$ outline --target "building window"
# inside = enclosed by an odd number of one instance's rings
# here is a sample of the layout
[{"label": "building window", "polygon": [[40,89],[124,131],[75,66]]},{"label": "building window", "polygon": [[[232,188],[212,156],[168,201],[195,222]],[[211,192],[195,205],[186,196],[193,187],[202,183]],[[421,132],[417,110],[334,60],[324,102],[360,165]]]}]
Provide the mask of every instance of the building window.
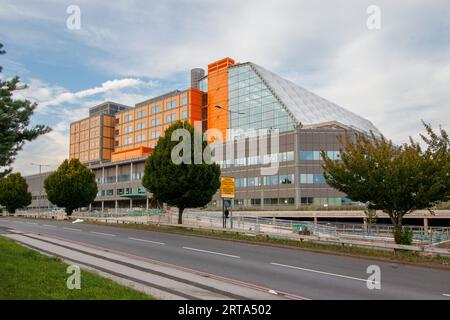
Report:
[{"label": "building window", "polygon": [[251,201],[251,205],[261,205],[261,199],[259,198],[252,198]]},{"label": "building window", "polygon": [[124,118],[124,122],[128,122],[133,120],[133,119],[132,115],[125,115]]},{"label": "building window", "polygon": [[166,116],[166,123],[170,123],[176,121],[176,114],[174,113],[172,114],[170,114]]},{"label": "building window", "polygon": [[167,102],[165,106],[166,108],[167,109],[171,109],[175,107],[176,107],[176,101],[174,100]]},{"label": "building window", "polygon": [[139,122],[136,126],[136,130],[141,130],[145,128],[146,127],[146,123],[145,121],[143,122]]},{"label": "building window", "polygon": [[295,199],[293,198],[280,198],[279,200],[279,204],[282,205],[290,205],[295,203]]},{"label": "building window", "polygon": [[160,106],[158,105],[154,106],[151,108],[151,113],[154,114],[159,113],[161,110]]},{"label": "building window", "polygon": [[138,142],[144,141],[145,139],[145,134],[139,134],[141,135],[137,135],[136,140]]},{"label": "building window", "polygon": [[133,127],[131,125],[126,127],[125,126],[124,133],[131,133],[133,131]]},{"label": "building window", "polygon": [[278,198],[264,198],[264,204],[267,205],[277,205],[278,203]]},{"label": "building window", "polygon": [[301,197],[301,204],[305,204],[310,205],[308,204],[313,204],[314,200],[314,198],[312,197]]},{"label": "building window", "polygon": [[294,180],[294,176],[293,174],[289,174],[287,175],[280,175],[279,178],[279,183],[282,184],[292,184]]},{"label": "building window", "polygon": [[128,174],[121,174],[123,175],[119,175],[118,178],[118,182],[125,182],[130,181],[130,175]]},{"label": "building window", "polygon": [[187,110],[183,110],[181,116],[182,119],[187,119],[188,117],[188,111]]},{"label": "building window", "polygon": [[144,117],[147,115],[147,111],[146,110],[142,110],[138,112],[137,113],[137,119]]},{"label": "building window", "polygon": [[155,126],[160,124],[160,119],[158,118],[152,119],[152,123],[151,121],[152,126]]},{"label": "building window", "polygon": [[249,188],[251,186],[258,186],[260,185],[260,181],[259,177],[249,177],[247,180]]},{"label": "building window", "polygon": [[160,131],[152,131],[151,134],[151,139],[157,139],[160,135]]},{"label": "building window", "polygon": [[[315,150],[317,151],[300,151],[299,156],[300,154],[300,160],[323,160],[322,158],[321,151]],[[340,151],[326,151],[327,156],[332,160],[340,160]]]},{"label": "building window", "polygon": [[325,184],[326,182],[324,177],[323,174],[300,174],[300,183],[303,184]]},{"label": "building window", "polygon": [[105,180],[106,180],[106,183],[115,183],[116,181],[116,176],[107,176]]},{"label": "building window", "polygon": [[133,139],[130,137],[128,137],[124,139],[124,145],[128,145],[133,143]]},{"label": "building window", "polygon": [[187,105],[187,100],[188,100],[187,96],[183,96],[181,100],[181,105]]}]

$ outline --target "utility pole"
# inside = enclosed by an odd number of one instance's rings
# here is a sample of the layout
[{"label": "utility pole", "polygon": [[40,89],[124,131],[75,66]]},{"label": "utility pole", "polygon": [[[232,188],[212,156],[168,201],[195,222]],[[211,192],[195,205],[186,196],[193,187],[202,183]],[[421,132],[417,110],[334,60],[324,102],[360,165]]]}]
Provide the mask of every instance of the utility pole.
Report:
[{"label": "utility pole", "polygon": [[38,205],[38,213],[40,214],[41,205],[42,187],[42,167],[50,167],[50,165],[48,165],[37,163],[31,163],[31,165],[38,166],[39,166],[39,188]]}]

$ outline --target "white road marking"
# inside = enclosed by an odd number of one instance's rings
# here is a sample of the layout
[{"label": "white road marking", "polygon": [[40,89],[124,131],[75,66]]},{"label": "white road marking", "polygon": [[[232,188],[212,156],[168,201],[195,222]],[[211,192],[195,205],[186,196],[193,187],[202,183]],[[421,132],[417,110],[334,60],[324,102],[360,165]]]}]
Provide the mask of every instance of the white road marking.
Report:
[{"label": "white road marking", "polygon": [[64,227],[63,228],[63,229],[75,231],[83,231],[80,229],[70,228]]},{"label": "white road marking", "polygon": [[45,224],[42,226],[48,227],[57,228],[57,226],[53,225],[49,225]]},{"label": "white road marking", "polygon": [[25,223],[30,224],[36,225],[39,223],[31,222],[27,222]]},{"label": "white road marking", "polygon": [[207,253],[219,255],[230,257],[236,258],[240,258],[240,256],[233,255],[222,253],[211,251],[199,249],[188,247],[183,247],[184,249],[196,251]]},{"label": "white road marking", "polygon": [[443,296],[450,297],[450,294],[442,294]]},{"label": "white road marking", "polygon": [[113,236],[115,237],[117,235],[105,233],[99,232],[91,232],[91,233],[100,235]]},{"label": "white road marking", "polygon": [[[325,275],[339,277],[354,280],[366,282],[369,280],[365,279],[359,278],[349,276],[331,273],[322,271],[304,268],[288,265],[271,262],[270,264],[283,267],[295,269],[304,271],[316,273]],[[371,283],[379,283],[377,282],[371,281]]]},{"label": "white road marking", "polygon": [[22,221],[13,221],[16,223],[25,223]]},{"label": "white road marking", "polygon": [[128,237],[128,239],[138,241],[146,242],[156,244],[164,245],[165,243],[154,241],[149,240],[141,239],[130,237]]}]

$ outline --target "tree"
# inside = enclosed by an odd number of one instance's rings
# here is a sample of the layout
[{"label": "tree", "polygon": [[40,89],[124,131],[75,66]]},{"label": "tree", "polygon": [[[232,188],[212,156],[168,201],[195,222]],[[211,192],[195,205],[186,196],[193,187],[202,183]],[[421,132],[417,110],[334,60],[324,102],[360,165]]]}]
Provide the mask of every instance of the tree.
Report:
[{"label": "tree", "polygon": [[4,178],[0,179],[0,204],[7,208],[9,213],[15,213],[16,209],[22,208],[28,206],[31,202],[32,199],[31,194],[28,190],[28,186],[25,179],[21,175],[20,173],[12,173]]},{"label": "tree", "polygon": [[[143,185],[148,191],[152,193],[154,198],[169,205],[178,207],[178,223],[182,225],[182,216],[184,209],[204,206],[210,202],[213,196],[217,191],[220,185],[220,167],[216,164],[208,164],[203,157],[198,164],[194,164],[194,143],[190,143],[194,138],[194,127],[187,122],[178,121],[172,125],[165,131],[164,136],[160,137],[154,151],[147,159],[145,165],[143,181]],[[190,154],[183,151],[183,162],[179,164],[175,164],[172,160],[172,151],[179,142],[171,140],[173,132],[178,129],[186,129],[190,138],[189,145]],[[202,140],[201,149],[202,154],[207,146],[207,142]]]},{"label": "tree", "polygon": [[[27,100],[13,99],[12,94],[17,90],[26,88],[27,87],[19,84],[19,77],[15,76],[10,80],[6,81],[0,80],[0,167],[8,167],[0,172],[0,179],[11,171],[9,167],[17,154],[22,148],[26,141],[31,141],[51,130],[48,126],[39,125],[29,128],[30,118],[38,105]],[[5,54],[2,44],[0,42],[0,55]],[[0,65],[0,72],[3,70]]]},{"label": "tree", "polygon": [[46,191],[48,199],[51,203],[64,208],[67,215],[70,216],[75,209],[87,206],[93,202],[97,194],[98,190],[95,178],[95,174],[85,166],[77,159],[71,159],[69,162],[66,158],[54,173],[50,174],[44,181],[44,187]]},{"label": "tree", "polygon": [[336,189],[347,194],[352,200],[367,203],[368,209],[381,210],[389,215],[394,227],[393,232],[396,243],[400,243],[405,237],[401,234],[405,232],[402,227],[402,220],[405,215],[420,209],[429,209],[432,213],[432,208],[440,202],[448,200],[450,193],[450,142],[447,132],[441,128],[438,136],[429,125],[424,123],[426,134],[421,136],[426,148],[425,150],[411,138],[409,143],[395,145],[383,136],[377,138],[373,133],[369,136],[357,133],[353,137],[346,135],[340,139],[343,149],[340,161],[333,161],[322,151],[324,175],[327,183]]}]

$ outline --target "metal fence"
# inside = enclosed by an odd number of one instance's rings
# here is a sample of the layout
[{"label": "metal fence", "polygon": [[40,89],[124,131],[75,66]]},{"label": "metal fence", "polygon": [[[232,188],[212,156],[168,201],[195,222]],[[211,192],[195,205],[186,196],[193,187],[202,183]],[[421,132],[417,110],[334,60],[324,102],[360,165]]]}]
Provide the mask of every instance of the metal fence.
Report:
[{"label": "metal fence", "polygon": [[[292,235],[292,233],[318,236],[324,238],[359,239],[381,241],[393,241],[393,226],[383,224],[373,224],[330,222],[295,221],[287,219],[237,216],[232,215],[226,221],[226,228],[242,231],[258,232],[270,235]],[[176,224],[178,219],[178,211],[172,209],[162,210],[135,208],[128,209],[119,208],[103,212],[98,210],[79,212],[74,212],[74,217],[91,217],[119,223],[159,223]],[[200,227],[221,228],[223,223],[221,212],[203,212],[187,210],[183,215],[183,224]],[[450,227],[430,227],[426,230],[421,226],[407,226],[412,230],[414,242],[424,244],[441,242],[450,239]],[[66,215],[62,212],[41,212],[40,215],[55,219],[61,219]]]}]

